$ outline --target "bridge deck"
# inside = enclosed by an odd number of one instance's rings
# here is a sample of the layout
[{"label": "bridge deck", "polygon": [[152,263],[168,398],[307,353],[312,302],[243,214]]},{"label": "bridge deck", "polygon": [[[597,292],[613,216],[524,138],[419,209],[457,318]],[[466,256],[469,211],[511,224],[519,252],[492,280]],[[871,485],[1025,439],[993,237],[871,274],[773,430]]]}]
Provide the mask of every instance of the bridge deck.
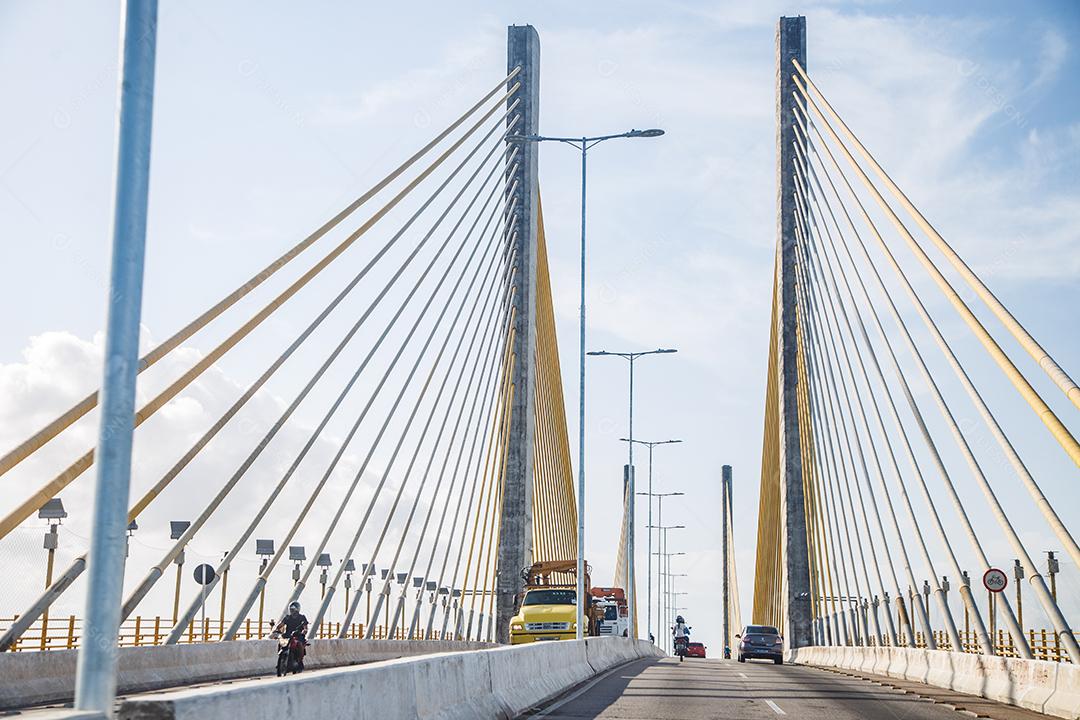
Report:
[{"label": "bridge deck", "polygon": [[658,661],[649,659],[634,662],[606,674],[527,716],[552,720],[604,719],[641,720],[769,719],[784,715],[807,720],[863,720],[869,718],[903,718],[907,720],[956,720],[963,717],[989,717],[998,720],[1031,720],[1050,717],[976,697],[886,678],[877,683],[843,674],[802,666],[714,660],[688,659],[682,664],[670,657]]}]

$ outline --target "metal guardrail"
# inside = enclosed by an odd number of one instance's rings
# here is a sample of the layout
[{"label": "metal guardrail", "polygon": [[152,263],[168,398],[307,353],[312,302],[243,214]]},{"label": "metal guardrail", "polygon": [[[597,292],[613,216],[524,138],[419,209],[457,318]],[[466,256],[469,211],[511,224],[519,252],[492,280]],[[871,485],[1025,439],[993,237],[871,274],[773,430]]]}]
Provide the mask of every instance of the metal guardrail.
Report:
[{"label": "metal guardrail", "polygon": [[[1071,661],[1060,638],[1053,630],[1043,629],[1028,629],[1029,644],[1035,659],[1067,663]],[[996,632],[996,654],[1003,657],[1020,658],[1019,654],[1011,636],[999,628]],[[960,630],[959,634],[965,653],[977,654],[981,651],[975,631]],[[951,651],[953,648],[947,633],[943,631],[934,631],[933,636],[938,649]],[[925,633],[916,631],[916,648],[927,648]],[[885,637],[882,646],[893,646],[889,639]],[[898,644],[898,647],[908,647],[907,642]],[[871,637],[870,647],[876,645]],[[1080,637],[1074,632],[1074,636]]]},{"label": "metal guardrail", "polygon": [[[74,649],[78,647],[83,634],[84,621],[72,614],[64,618],[49,618],[44,626],[42,622],[35,623],[13,644],[11,651],[40,651]],[[147,617],[137,616],[121,624],[118,640],[118,647],[130,647],[163,645],[172,628],[170,620],[159,616]],[[220,642],[228,627],[223,621],[208,618],[200,622],[192,621],[181,642],[188,644],[202,642]],[[268,624],[260,633],[257,622],[247,620],[243,630],[237,636],[238,640],[268,639],[272,628]],[[342,629],[342,623],[323,622],[311,637],[318,638],[339,637]],[[406,629],[399,627],[389,638],[385,626],[376,624],[373,639],[406,639]],[[355,639],[363,638],[365,634],[365,624],[361,623],[352,623],[343,637]],[[0,618],[0,632],[9,627],[18,617]],[[442,640],[442,634],[436,631],[431,639]]]}]

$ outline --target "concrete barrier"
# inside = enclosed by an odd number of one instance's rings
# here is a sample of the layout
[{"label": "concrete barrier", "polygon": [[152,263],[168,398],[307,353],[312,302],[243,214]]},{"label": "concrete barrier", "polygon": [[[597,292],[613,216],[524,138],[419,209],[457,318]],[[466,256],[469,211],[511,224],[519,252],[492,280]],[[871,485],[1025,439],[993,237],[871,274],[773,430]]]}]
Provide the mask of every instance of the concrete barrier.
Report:
[{"label": "concrete barrier", "polygon": [[655,647],[641,640],[636,643],[614,642],[607,642],[613,638],[591,638],[585,640],[587,662],[596,674],[611,668],[642,657],[657,656],[663,656]]},{"label": "concrete barrier", "polygon": [[909,680],[977,696],[1072,720],[1080,720],[1080,667],[1067,663],[1009,658],[920,649],[873,647],[810,647],[787,651],[788,662],[824,667],[834,667]]},{"label": "concrete barrier", "polygon": [[[272,674],[276,663],[277,641],[266,640],[182,645],[120,648],[119,655],[118,691],[125,694],[180,686],[194,683]],[[39,652],[0,653],[0,711],[42,704],[70,701],[73,697],[77,650]],[[335,639],[313,641],[305,666],[311,669],[351,665],[440,652],[483,649],[494,646],[487,643],[436,641],[414,641]]]},{"label": "concrete barrier", "polygon": [[611,667],[639,658],[661,656],[653,644],[642,641],[630,641],[619,638],[594,638],[584,641],[561,641],[396,659],[359,666],[311,671],[281,679],[240,681],[227,685],[174,691],[131,698],[123,703],[118,714],[122,720],[293,720],[298,715],[323,718],[349,718],[355,720],[457,720],[514,717]]}]

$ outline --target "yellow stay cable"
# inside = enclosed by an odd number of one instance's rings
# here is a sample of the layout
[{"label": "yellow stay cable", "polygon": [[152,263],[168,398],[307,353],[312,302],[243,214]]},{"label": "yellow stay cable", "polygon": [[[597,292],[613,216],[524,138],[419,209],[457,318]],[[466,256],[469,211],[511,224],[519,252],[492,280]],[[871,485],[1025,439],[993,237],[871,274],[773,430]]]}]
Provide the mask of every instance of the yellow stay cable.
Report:
[{"label": "yellow stay cable", "polygon": [[1013,336],[1072,402],[1080,409],[1080,388],[1015,318],[913,204],[843,121],[797,61],[793,60],[797,71],[807,83],[808,87],[820,101],[830,116],[864,159],[869,164],[908,213],[944,255],[961,276],[1005,326]]},{"label": "yellow stay cable", "polygon": [[774,488],[777,488],[779,470],[776,453],[777,407],[776,386],[777,382],[776,367],[778,307],[777,300],[778,288],[775,267],[774,276],[767,378],[759,502],[758,535],[756,558],[753,612],[752,622],[763,623],[772,619],[772,607],[775,596],[775,571],[773,557],[777,549],[775,531],[778,509],[772,499]]},{"label": "yellow stay cable", "polygon": [[[368,230],[414,188],[427,177],[468,138],[470,134],[500,108],[496,106],[478,121],[469,132],[465,134],[373,216],[232,334],[164,390],[146,404],[135,414],[133,427],[137,428],[258,326],[271,314],[346,250],[358,238]],[[0,539],[5,536],[84,472],[93,463],[95,450],[91,449],[39,489],[0,521]]]},{"label": "yellow stay cable", "polygon": [[[521,71],[519,66],[440,134],[348,206],[303,240],[267,266],[242,285],[149,352],[138,361],[137,373],[144,371],[227,310],[339,224],[347,217],[386,187],[458,127]],[[96,390],[19,445],[0,458],[0,475],[5,473],[97,406],[98,394]],[[503,99],[521,87],[518,82]]]},{"label": "yellow stay cable", "polygon": [[[498,547],[498,540],[502,526],[496,520],[501,516],[503,492],[509,456],[508,450],[510,433],[510,415],[507,411],[504,426],[504,430],[497,467],[492,469],[496,477],[495,490],[495,511],[491,514],[490,525],[490,532],[492,540],[487,549],[487,560],[484,564],[484,579],[481,587],[484,591],[481,597],[480,616],[484,614],[489,588],[493,596],[497,579],[497,573],[491,573],[491,583],[489,584],[488,577],[491,567],[497,564],[497,554],[494,549]],[[508,408],[514,393],[514,386],[512,382],[507,397]]]},{"label": "yellow stay cable", "polygon": [[908,244],[913,253],[991,357],[1073,461],[1080,467],[1080,445],[1060,420],[1004,352],[918,243],[878,190],[835,131],[814,99],[797,79],[795,84],[830,136],[844,155],[864,185]]}]

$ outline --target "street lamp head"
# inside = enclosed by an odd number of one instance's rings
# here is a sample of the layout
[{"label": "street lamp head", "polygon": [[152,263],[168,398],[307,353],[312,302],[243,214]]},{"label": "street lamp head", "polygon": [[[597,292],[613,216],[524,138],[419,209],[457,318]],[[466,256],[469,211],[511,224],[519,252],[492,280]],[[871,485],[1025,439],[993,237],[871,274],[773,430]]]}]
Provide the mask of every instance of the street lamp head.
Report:
[{"label": "street lamp head", "polygon": [[652,129],[638,130],[631,130],[627,135],[627,137],[642,137],[646,138],[657,137],[664,135],[665,131],[661,129],[653,128]]},{"label": "street lamp head", "polygon": [[588,351],[585,355],[594,356],[605,356],[611,354],[608,351],[602,350],[600,351]]},{"label": "street lamp head", "polygon": [[59,521],[67,517],[68,513],[65,510],[62,502],[60,498],[52,498],[45,503],[38,511],[38,517],[42,519]]},{"label": "street lamp head", "polygon": [[668,348],[659,348],[654,352],[662,354],[675,353],[679,351],[676,349]]}]

